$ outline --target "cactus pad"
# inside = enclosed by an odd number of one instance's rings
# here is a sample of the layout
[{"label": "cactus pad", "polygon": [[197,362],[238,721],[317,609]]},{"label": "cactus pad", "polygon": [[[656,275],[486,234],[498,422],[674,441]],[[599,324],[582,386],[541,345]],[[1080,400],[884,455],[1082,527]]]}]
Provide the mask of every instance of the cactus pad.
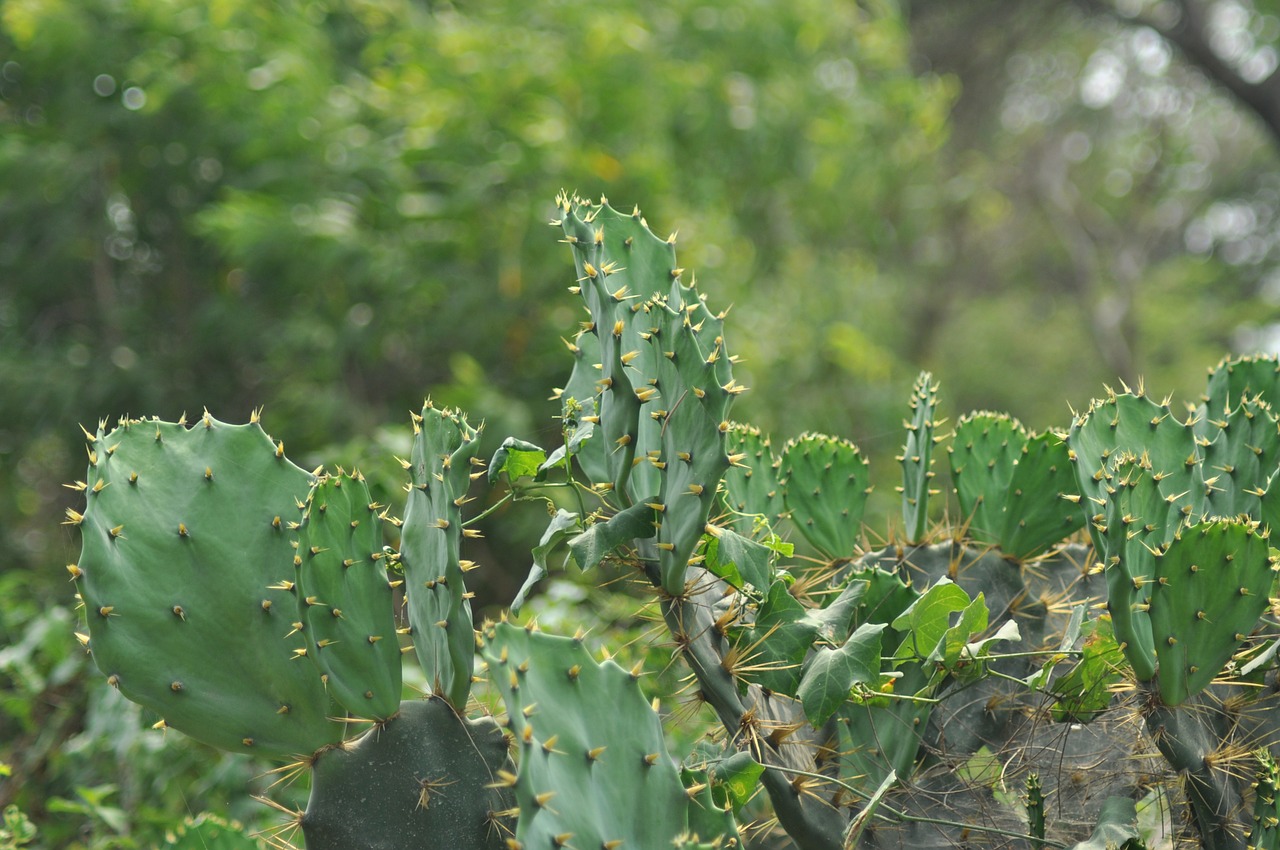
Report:
[{"label": "cactus pad", "polygon": [[939,423],[933,419],[937,400],[937,386],[929,372],[923,372],[914,385],[910,405],[910,418],[904,421],[907,435],[903,451],[898,459],[903,468],[902,503],[905,536],[908,542],[914,543],[923,540],[927,530],[929,497],[938,493],[933,487],[934,472],[932,454],[933,446],[939,439],[934,432]]},{"label": "cactus pad", "polygon": [[1270,405],[1280,404],[1280,357],[1259,355],[1225,359],[1210,371],[1201,410],[1202,418],[1219,419],[1238,407],[1246,397],[1261,398]]},{"label": "cactus pad", "polygon": [[687,827],[687,799],[676,765],[667,754],[659,717],[640,691],[635,677],[610,661],[597,664],[578,640],[548,635],[504,623],[484,629],[485,655],[491,679],[503,697],[519,754],[519,775],[512,778],[520,811],[517,834],[510,848],[601,847],[668,847]]},{"label": "cactus pad", "polygon": [[753,426],[733,423],[726,435],[726,449],[731,456],[738,458],[738,462],[726,472],[723,479],[724,497],[730,514],[729,522],[736,531],[749,535],[753,533],[757,521],[762,520],[772,527],[776,525],[784,507],[778,476],[777,463],[773,455],[769,439]]},{"label": "cactus pad", "polygon": [[1205,688],[1219,673],[1267,608],[1274,567],[1265,537],[1255,523],[1245,520],[1216,520],[1183,529],[1156,560],[1157,568],[1150,598],[1149,614],[1159,666],[1159,691],[1166,706],[1178,706]]},{"label": "cactus pad", "polygon": [[463,573],[473,565],[461,559],[460,550],[463,533],[461,509],[467,498],[472,456],[480,437],[459,412],[438,409],[427,401],[420,416],[414,416],[414,439],[411,459],[407,466],[411,480],[402,529],[400,560],[405,576],[406,600],[416,654],[434,692],[443,695],[459,710],[465,709],[471,685],[475,640],[468,592]]},{"label": "cactus pad", "polygon": [[363,737],[319,754],[314,764],[311,795],[301,823],[308,850],[396,850],[447,846],[452,850],[497,850],[508,847],[503,837],[509,830],[502,816],[511,804],[508,793],[497,787],[500,774],[510,767],[506,737],[490,717],[468,722],[440,697],[403,703],[397,715],[371,729]]},{"label": "cactus pad", "polygon": [[811,545],[829,559],[846,558],[854,554],[862,532],[861,522],[870,488],[868,462],[851,442],[818,434],[805,434],[788,442],[781,454],[779,469],[785,505],[793,523]]},{"label": "cactus pad", "polygon": [[399,709],[401,692],[401,654],[396,632],[392,592],[383,563],[380,506],[373,503],[366,481],[357,474],[339,473],[319,479],[307,499],[298,530],[298,547],[295,554],[297,600],[309,655],[324,675],[330,693],[354,716],[387,719]]},{"label": "cactus pad", "polygon": [[968,520],[968,533],[973,539],[998,545],[1006,553],[1022,561],[1039,554],[1084,526],[1085,518],[1063,437],[1052,432],[1031,436],[1017,420],[1002,414],[978,412],[963,417],[957,424],[949,454],[954,485],[964,518]]},{"label": "cactus pad", "polygon": [[256,423],[231,426],[206,415],[193,426],[155,421],[127,421],[92,440],[86,490],[87,506],[80,520],[84,550],[73,573],[86,608],[93,660],[123,694],[162,716],[165,723],[203,742],[234,752],[253,752],[276,757],[310,753],[342,738],[342,727],[328,718],[336,714],[315,667],[297,655],[305,652],[301,635],[288,638],[297,612],[292,595],[294,555],[287,524],[310,489],[312,476],[290,463]]}]

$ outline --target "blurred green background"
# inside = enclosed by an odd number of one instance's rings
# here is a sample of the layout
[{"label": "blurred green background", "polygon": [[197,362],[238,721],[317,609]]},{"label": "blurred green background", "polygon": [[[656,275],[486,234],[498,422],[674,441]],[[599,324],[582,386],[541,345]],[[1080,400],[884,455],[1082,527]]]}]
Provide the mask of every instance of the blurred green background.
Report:
[{"label": "blurred green background", "polygon": [[[72,640],[74,600],[62,566],[76,559],[76,535],[59,524],[85,463],[80,429],[124,414],[245,419],[255,407],[298,463],[361,466],[375,481],[394,482],[392,453],[407,451],[407,415],[428,395],[485,420],[492,445],[510,434],[552,445],[557,433],[550,393],[569,373],[564,344],[579,322],[568,252],[545,223],[560,189],[642,208],[655,232],[678,232],[677,252],[716,308],[732,306],[729,345],[743,358],[738,416],[783,439],[810,428],[855,438],[891,492],[910,382],[924,368],[940,380],[944,416],[984,407],[1009,411],[1033,428],[1062,427],[1108,383],[1144,381],[1153,394],[1194,400],[1206,369],[1226,354],[1280,348],[1280,178],[1275,161],[1280,130],[1280,3],[1267,0],[873,0],[857,1],[493,0],[459,3],[389,0],[0,0],[0,809],[15,801],[41,828],[39,847],[149,847],[180,814],[208,809],[259,822],[275,816],[242,795],[270,784],[261,767],[145,730],[150,722],[92,675]],[[479,604],[503,605],[521,581],[540,518],[500,512],[487,523]]]}]

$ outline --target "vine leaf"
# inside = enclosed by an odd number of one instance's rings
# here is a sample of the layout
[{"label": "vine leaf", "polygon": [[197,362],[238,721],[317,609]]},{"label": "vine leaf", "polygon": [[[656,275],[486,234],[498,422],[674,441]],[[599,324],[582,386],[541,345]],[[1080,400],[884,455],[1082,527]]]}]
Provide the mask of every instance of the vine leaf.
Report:
[{"label": "vine leaf", "polygon": [[878,682],[881,663],[881,634],[887,625],[867,623],[859,627],[842,646],[834,649],[820,648],[806,664],[797,694],[802,703],[807,717],[814,726],[821,726],[849,696],[850,689],[856,684]]}]

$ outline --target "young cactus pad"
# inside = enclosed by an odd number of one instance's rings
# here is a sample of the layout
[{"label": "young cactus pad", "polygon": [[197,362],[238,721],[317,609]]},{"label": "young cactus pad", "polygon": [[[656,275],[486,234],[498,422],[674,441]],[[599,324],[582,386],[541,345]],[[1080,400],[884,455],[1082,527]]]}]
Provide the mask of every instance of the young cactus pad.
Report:
[{"label": "young cactus pad", "polygon": [[206,414],[193,427],[150,420],[123,420],[118,427],[91,439],[84,515],[70,514],[83,533],[81,562],[71,568],[86,610],[93,658],[113,686],[191,737],[222,749],[281,757],[312,752],[341,739],[343,730],[317,669],[306,660],[302,635],[289,636],[295,619],[293,549],[288,526],[310,489],[313,476],[293,465],[256,423],[229,426]]},{"label": "young cactus pad", "polygon": [[784,509],[776,462],[772,453],[770,440],[756,427],[733,422],[726,436],[726,451],[739,458],[738,463],[727,471],[723,477],[724,495],[729,514],[728,522],[738,532],[749,535],[755,531],[758,521],[775,528]]},{"label": "young cactus pad", "polygon": [[508,844],[512,848],[666,848],[687,828],[687,799],[676,766],[667,754],[660,719],[638,688],[637,678],[611,661],[596,663],[578,639],[554,636],[504,623],[484,629],[484,653],[490,677],[503,697],[519,755],[519,774],[507,780],[514,785],[520,813],[515,841]]},{"label": "young cactus pad", "polygon": [[1007,554],[1022,561],[1041,553],[1082,527],[1086,521],[1063,437],[1051,432],[1035,435],[1028,434],[1019,421],[1002,414],[975,412],[958,421],[949,454],[954,485],[964,518],[968,521],[968,533],[973,539],[998,545]]},{"label": "young cactus pad", "polygon": [[467,500],[472,457],[479,443],[479,434],[459,412],[438,409],[428,401],[414,420],[414,438],[411,459],[406,465],[411,478],[402,529],[400,562],[404,570],[406,601],[416,654],[434,692],[447,698],[458,710],[464,710],[470,693],[475,645],[471,608],[463,574],[473,565],[461,559],[460,549],[463,533],[461,507]]},{"label": "young cactus pad", "polygon": [[899,460],[903,467],[902,508],[906,541],[913,543],[923,540],[927,532],[929,498],[939,492],[932,487],[934,475],[932,453],[933,446],[940,438],[935,436],[934,432],[939,423],[933,419],[937,400],[937,386],[929,372],[920,373],[914,386],[910,403],[911,418],[903,422],[907,430],[906,442]]},{"label": "young cactus pad", "polygon": [[811,545],[829,559],[845,558],[853,556],[862,532],[861,521],[870,489],[868,463],[856,447],[848,441],[817,434],[805,434],[787,443],[783,450],[779,467],[785,505],[793,523]]},{"label": "young cactus pad", "polygon": [[392,592],[384,565],[380,506],[373,503],[366,483],[360,475],[339,474],[322,477],[314,486],[303,509],[294,561],[296,568],[296,595],[308,654],[323,673],[330,693],[354,716],[387,719],[399,709],[401,692],[401,654],[396,632]]}]

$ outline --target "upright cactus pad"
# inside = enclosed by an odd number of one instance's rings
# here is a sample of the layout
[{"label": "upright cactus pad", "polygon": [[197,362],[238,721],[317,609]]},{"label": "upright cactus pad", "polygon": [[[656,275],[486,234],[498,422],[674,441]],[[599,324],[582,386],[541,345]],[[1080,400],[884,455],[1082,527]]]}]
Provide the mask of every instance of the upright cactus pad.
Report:
[{"label": "upright cactus pad", "polygon": [[383,560],[380,506],[374,504],[363,477],[339,473],[319,479],[306,500],[298,530],[298,545],[294,559],[296,567],[296,595],[308,654],[323,673],[329,691],[353,716],[386,719],[400,709],[402,656],[397,638],[392,592]]},{"label": "upright cactus pad", "polygon": [[510,829],[504,815],[512,804],[509,793],[500,788],[499,776],[511,767],[506,737],[490,717],[472,721],[459,716],[443,698],[404,702],[397,714],[348,744],[320,753],[314,764],[310,800],[300,821],[308,850],[413,850],[446,846],[452,850],[505,850]]},{"label": "upright cactus pad", "polygon": [[784,505],[777,465],[769,439],[753,426],[733,422],[726,435],[726,449],[731,456],[738,458],[738,462],[726,472],[723,479],[724,497],[729,514],[728,523],[738,532],[749,535],[753,532],[757,521],[763,520],[771,527],[775,526],[784,510]]},{"label": "upright cactus pad", "polygon": [[[1155,403],[1140,390],[1136,393],[1109,393],[1107,399],[1094,400],[1086,412],[1076,417],[1067,440],[1086,514],[1092,518],[1106,511],[1108,466],[1114,456],[1123,453],[1148,457],[1151,468],[1161,474],[1160,489],[1178,509],[1184,520],[1197,521],[1205,514],[1207,489],[1202,464],[1203,455],[1191,421],[1183,422],[1174,417],[1167,403]],[[1100,544],[1099,535],[1091,529],[1095,544]]]},{"label": "upright cactus pad", "polygon": [[851,442],[810,432],[788,442],[781,454],[779,469],[785,505],[793,523],[811,545],[829,559],[848,558],[854,554],[862,532],[862,517],[871,488],[867,461]]},{"label": "upright cactus pad", "polygon": [[1226,358],[1210,371],[1200,413],[1202,418],[1219,419],[1238,407],[1245,398],[1261,398],[1268,404],[1274,406],[1280,403],[1280,359],[1273,355],[1259,355],[1236,358]]},{"label": "upright cactus pad", "polygon": [[1254,628],[1266,607],[1274,576],[1274,562],[1268,552],[1267,538],[1254,522],[1238,519],[1211,521],[1183,529],[1156,559],[1157,567],[1150,598],[1149,614],[1159,666],[1159,691],[1166,706],[1178,706],[1208,686]]},{"label": "upright cactus pad", "polygon": [[639,335],[648,329],[639,309],[652,298],[667,295],[682,271],[676,266],[674,239],[663,240],[652,233],[637,210],[629,216],[612,208],[604,199],[599,205],[563,195],[557,199],[565,241],[571,246],[577,273],[577,288],[591,316],[575,347],[598,355],[598,359],[578,358],[570,385],[578,387],[596,383],[598,447],[592,450],[597,457],[602,449],[610,484],[633,501],[641,501],[657,494],[657,473],[652,467],[635,464],[657,448],[658,425],[640,414],[649,369],[635,369],[629,364],[646,355]]},{"label": "upright cactus pad", "polygon": [[1206,414],[1196,425],[1203,453],[1204,476],[1207,489],[1207,510],[1210,515],[1231,516],[1245,514],[1261,520],[1262,502],[1270,478],[1280,463],[1280,435],[1275,414],[1269,405],[1260,399],[1247,397],[1233,410],[1216,417]]},{"label": "upright cactus pad", "polygon": [[1022,561],[1039,554],[1083,527],[1086,520],[1063,436],[1055,433],[1028,434],[1019,421],[1002,414],[978,412],[963,417],[957,424],[949,454],[953,480],[963,517],[968,523],[968,533],[973,539],[998,545],[1006,553]]},{"label": "upright cactus pad", "polygon": [[1108,609],[1112,616],[1116,635],[1139,680],[1148,682],[1156,673],[1155,645],[1148,611],[1157,571],[1156,559],[1176,533],[1181,517],[1176,504],[1167,499],[1160,486],[1160,471],[1152,469],[1150,458],[1122,453],[1112,458],[1106,481],[1109,495],[1104,512],[1095,518],[1091,528],[1095,537],[1095,549],[1104,566],[1108,589]]},{"label": "upright cactus pad", "polygon": [[257,423],[228,425],[206,414],[191,428],[176,423],[128,420],[91,440],[85,512],[70,514],[84,536],[81,559],[71,570],[84,603],[94,661],[123,694],[160,715],[168,725],[220,749],[282,757],[310,753],[341,739],[343,731],[316,667],[300,657],[306,650],[301,635],[294,635],[293,552],[288,525],[312,485],[312,476],[290,463]]},{"label": "upright cactus pad", "polygon": [[910,418],[904,421],[907,435],[903,451],[898,459],[903,468],[902,503],[905,536],[908,542],[915,543],[924,539],[927,531],[929,498],[939,492],[933,486],[934,477],[932,452],[934,444],[941,438],[934,434],[938,424],[934,418],[938,388],[929,372],[921,373],[914,386],[910,403]]},{"label": "upright cactus pad", "polygon": [[676,766],[667,753],[659,717],[640,691],[635,676],[610,661],[596,663],[578,640],[550,635],[504,623],[484,629],[484,654],[491,678],[505,701],[511,731],[517,742],[519,774],[511,778],[520,810],[517,833],[509,848],[656,848],[670,846],[687,826],[687,797]]},{"label": "upright cactus pad", "polygon": [[415,651],[434,693],[442,695],[459,711],[465,709],[471,686],[475,640],[470,604],[463,575],[473,565],[461,558],[462,506],[466,502],[473,456],[479,441],[479,434],[460,413],[439,409],[427,401],[420,416],[414,416],[414,438],[411,458],[407,465],[411,480],[403,523],[399,561],[404,570],[406,601]]},{"label": "upright cactus pad", "polygon": [[720,480],[732,463],[725,449],[729,407],[736,390],[728,373],[729,359],[720,330],[723,321],[709,314],[700,300],[680,304],[658,298],[644,307],[650,325],[643,338],[656,363],[644,405],[649,420],[660,426],[650,463],[659,473],[657,547],[662,588],[674,596],[684,595],[684,576],[716,501]]},{"label": "upright cactus pad", "polygon": [[1019,421],[1006,415],[987,412],[975,412],[962,417],[957,423],[952,444],[948,449],[954,487],[960,504],[962,520],[968,523],[968,533],[973,539],[986,542],[999,543],[1003,535],[1005,518],[1005,501],[1021,450],[1026,441],[1026,432]]}]

